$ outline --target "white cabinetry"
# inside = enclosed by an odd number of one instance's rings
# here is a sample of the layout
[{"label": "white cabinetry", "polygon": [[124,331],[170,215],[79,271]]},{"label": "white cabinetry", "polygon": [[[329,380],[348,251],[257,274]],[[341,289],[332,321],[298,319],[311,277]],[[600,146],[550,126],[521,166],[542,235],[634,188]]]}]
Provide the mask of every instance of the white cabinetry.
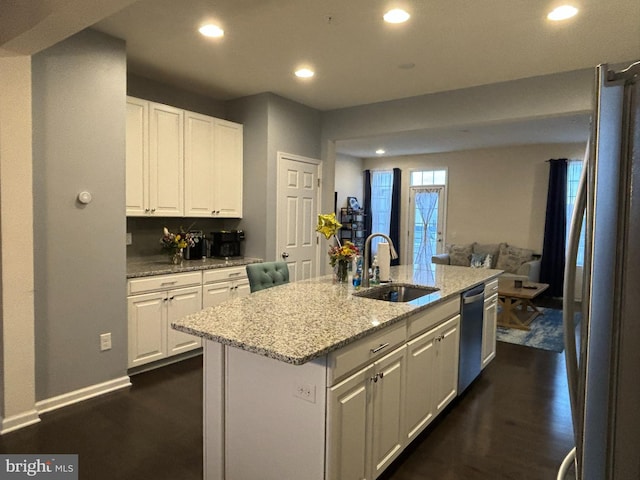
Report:
[{"label": "white cabinetry", "polygon": [[498,298],[498,281],[495,280],[486,284],[485,289],[484,311],[483,324],[482,349],[482,369],[486,366],[495,358],[496,352],[496,336],[497,320]]},{"label": "white cabinetry", "polygon": [[243,127],[239,124],[191,112],[185,112],[185,216],[197,217],[242,218],[243,147]]},{"label": "white cabinetry", "polygon": [[[459,340],[459,325],[460,317],[456,314],[453,318],[429,330],[408,342],[407,347],[406,408],[405,406],[406,423],[405,434],[408,442],[412,441],[455,397],[457,392]],[[459,300],[452,304],[452,311],[458,311]]]},{"label": "white cabinetry", "polygon": [[232,298],[245,296],[250,293],[250,288],[245,267],[232,267],[228,268],[208,270],[203,272],[203,308],[214,306]]},{"label": "white cabinetry", "polygon": [[402,426],[404,399],[404,373],[406,361],[406,346],[404,345],[388,355],[359,371],[350,377],[329,389],[327,441],[328,455],[328,478],[338,478],[348,480],[374,479],[398,456],[404,445]]},{"label": "white cabinetry", "polygon": [[183,153],[184,149],[183,124],[184,111],[172,107],[129,97],[127,101],[126,152],[126,208],[128,216],[147,216],[152,215],[166,217],[183,215],[184,211],[183,170],[184,166]]},{"label": "white cabinetry", "polygon": [[169,324],[174,320],[201,310],[202,302],[201,272],[149,277],[128,280],[128,368],[135,367],[194,349],[201,346],[201,338],[173,330]]},{"label": "white cabinetry", "polygon": [[243,156],[243,127],[239,124],[128,96],[127,101],[126,198],[127,216],[170,216],[242,218]]}]

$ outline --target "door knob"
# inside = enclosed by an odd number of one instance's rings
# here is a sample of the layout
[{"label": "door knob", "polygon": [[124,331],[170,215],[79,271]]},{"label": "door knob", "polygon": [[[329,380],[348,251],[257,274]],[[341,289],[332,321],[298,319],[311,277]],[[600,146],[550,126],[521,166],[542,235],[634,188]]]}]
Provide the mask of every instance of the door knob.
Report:
[{"label": "door knob", "polygon": [[282,252],[282,254],[281,255],[283,259],[285,259],[289,257],[289,254],[286,252]]}]

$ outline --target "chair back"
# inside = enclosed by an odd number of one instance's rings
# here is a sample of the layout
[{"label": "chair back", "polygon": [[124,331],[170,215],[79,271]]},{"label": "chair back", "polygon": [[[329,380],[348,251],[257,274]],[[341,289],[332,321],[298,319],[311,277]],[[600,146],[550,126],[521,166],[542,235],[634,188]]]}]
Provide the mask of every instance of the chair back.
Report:
[{"label": "chair back", "polygon": [[250,286],[250,291],[254,292],[279,285],[289,283],[289,270],[286,262],[280,261],[275,262],[268,262],[249,264],[246,267],[247,274]]}]

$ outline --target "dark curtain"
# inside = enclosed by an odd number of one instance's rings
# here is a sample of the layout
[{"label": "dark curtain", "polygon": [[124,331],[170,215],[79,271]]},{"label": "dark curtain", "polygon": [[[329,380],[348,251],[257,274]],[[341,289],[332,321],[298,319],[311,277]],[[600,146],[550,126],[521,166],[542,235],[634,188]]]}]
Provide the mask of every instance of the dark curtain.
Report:
[{"label": "dark curtain", "polygon": [[[401,169],[397,168],[393,168],[393,186],[392,193],[391,214],[389,235],[398,254],[400,254],[400,214],[401,174]],[[401,264],[399,258],[397,259],[392,259],[391,264],[392,266]]]},{"label": "dark curtain", "polygon": [[541,264],[540,281],[550,285],[545,295],[555,297],[563,297],[563,287],[565,260],[566,226],[567,178],[567,159],[550,159],[549,183],[546,212],[545,228]]},{"label": "dark curtain", "polygon": [[364,210],[364,232],[365,240],[371,234],[372,224],[371,196],[371,170],[364,170]]}]

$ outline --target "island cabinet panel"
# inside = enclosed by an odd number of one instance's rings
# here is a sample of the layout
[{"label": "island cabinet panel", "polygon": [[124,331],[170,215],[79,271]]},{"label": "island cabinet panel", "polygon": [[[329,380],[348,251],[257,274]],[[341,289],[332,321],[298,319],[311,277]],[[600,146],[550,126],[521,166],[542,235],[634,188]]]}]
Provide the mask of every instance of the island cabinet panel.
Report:
[{"label": "island cabinet panel", "polygon": [[374,479],[398,456],[404,445],[404,436],[402,431],[404,403],[404,382],[406,359],[406,346],[404,345],[388,355],[367,366],[338,384],[330,388],[328,396],[327,417],[327,479],[339,479],[351,480]]},{"label": "island cabinet panel", "polygon": [[320,480],[324,478],[326,402],[326,357],[308,362],[302,365],[294,365],[261,356],[232,347],[225,347],[225,420],[224,424],[225,480],[244,479],[277,480],[302,478],[313,480]]},{"label": "island cabinet panel", "polygon": [[496,334],[497,324],[498,302],[498,281],[494,280],[485,285],[484,315],[483,322],[482,351],[482,368],[484,368],[495,358],[496,352]]},{"label": "island cabinet panel", "polygon": [[367,452],[367,437],[371,416],[371,406],[369,400],[369,392],[375,366],[369,365],[330,389],[328,397],[327,422],[327,479],[361,480],[371,478]]}]

